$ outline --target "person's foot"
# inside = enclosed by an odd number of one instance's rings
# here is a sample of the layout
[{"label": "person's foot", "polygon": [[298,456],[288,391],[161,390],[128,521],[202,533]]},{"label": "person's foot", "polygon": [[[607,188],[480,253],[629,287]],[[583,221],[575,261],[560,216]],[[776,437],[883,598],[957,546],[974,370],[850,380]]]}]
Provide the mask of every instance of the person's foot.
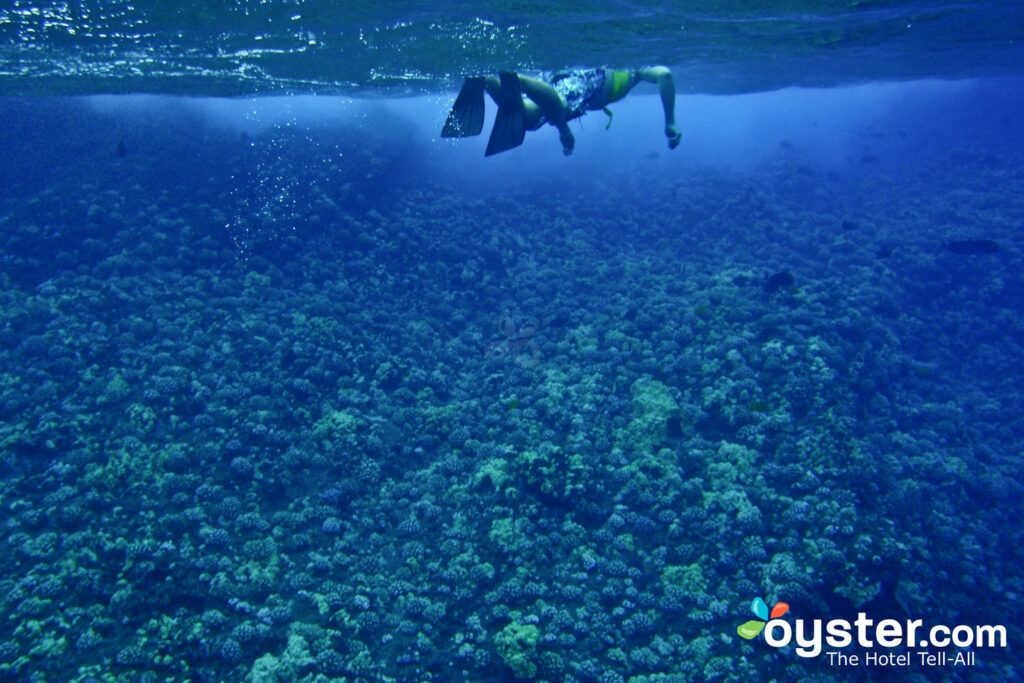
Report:
[{"label": "person's foot", "polygon": [[673,123],[666,126],[665,130],[665,134],[668,139],[668,145],[670,150],[675,148],[680,144],[681,138],[681,132],[676,125]]},{"label": "person's foot", "polygon": [[563,154],[567,156],[571,155],[573,151],[575,142],[573,134],[566,124],[558,129],[561,143],[563,147]]}]

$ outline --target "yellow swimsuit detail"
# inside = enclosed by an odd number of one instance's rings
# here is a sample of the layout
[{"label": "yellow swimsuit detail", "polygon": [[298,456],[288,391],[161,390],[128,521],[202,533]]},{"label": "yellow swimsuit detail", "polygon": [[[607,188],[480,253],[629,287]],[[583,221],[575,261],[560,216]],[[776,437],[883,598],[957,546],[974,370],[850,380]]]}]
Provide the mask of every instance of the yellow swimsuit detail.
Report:
[{"label": "yellow swimsuit detail", "polygon": [[624,97],[628,90],[630,80],[628,71],[612,71],[610,75],[612,79],[612,87],[608,103],[614,102]]}]

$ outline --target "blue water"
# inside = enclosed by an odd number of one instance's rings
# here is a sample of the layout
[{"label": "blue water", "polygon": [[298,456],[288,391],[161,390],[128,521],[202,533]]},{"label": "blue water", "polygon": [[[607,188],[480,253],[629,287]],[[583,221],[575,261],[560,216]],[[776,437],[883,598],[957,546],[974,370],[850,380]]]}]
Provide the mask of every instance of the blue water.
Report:
[{"label": "blue water", "polygon": [[[1010,4],[856,3],[844,8],[595,4],[585,9],[514,3],[333,8],[330,3],[235,3],[214,9],[152,3],[16,3],[0,12],[0,681],[486,681],[1013,680],[1020,669],[1024,422],[1024,76],[1020,68],[1021,14]],[[641,84],[624,100],[571,123],[576,150],[566,158],[553,127],[528,133],[523,146],[485,159],[492,102],[480,138],[439,137],[463,74],[512,67],[531,73],[583,64],[650,64],[650,55],[673,68],[681,146],[669,150],[656,88]],[[883,620],[948,626],[959,644],[915,642],[827,644],[819,654],[772,645],[785,631],[858,616]],[[994,626],[1006,643],[979,640],[975,626]],[[879,654],[908,657],[906,664],[864,663]]]}]

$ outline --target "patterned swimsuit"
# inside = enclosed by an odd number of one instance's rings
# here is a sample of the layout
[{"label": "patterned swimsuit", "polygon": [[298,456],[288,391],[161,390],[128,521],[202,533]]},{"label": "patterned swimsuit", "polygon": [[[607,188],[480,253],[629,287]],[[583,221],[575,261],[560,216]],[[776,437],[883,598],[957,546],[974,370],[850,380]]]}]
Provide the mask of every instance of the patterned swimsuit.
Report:
[{"label": "patterned swimsuit", "polygon": [[586,69],[556,74],[550,81],[551,86],[564,97],[568,105],[568,121],[582,116],[589,110],[601,108],[592,105],[600,97],[605,85],[606,77],[606,69]]}]

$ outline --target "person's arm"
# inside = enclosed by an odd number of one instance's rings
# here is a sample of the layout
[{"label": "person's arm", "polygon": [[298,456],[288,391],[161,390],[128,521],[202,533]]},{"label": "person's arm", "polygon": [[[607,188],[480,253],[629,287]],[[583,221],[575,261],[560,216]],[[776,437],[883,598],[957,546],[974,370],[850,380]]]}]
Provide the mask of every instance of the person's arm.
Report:
[{"label": "person's arm", "polygon": [[567,156],[572,154],[574,147],[574,137],[567,123],[564,121],[556,126],[559,132],[560,141],[563,147],[563,154]]},{"label": "person's arm", "polygon": [[669,69],[663,66],[655,66],[641,69],[638,73],[640,80],[658,85],[665,118],[665,134],[668,139],[669,148],[673,149],[679,145],[681,138],[681,133],[676,124],[674,117],[675,89],[673,77]]},{"label": "person's arm", "polygon": [[568,108],[566,101],[551,85],[543,81],[520,75],[519,78],[522,90],[528,97],[538,105],[546,121],[557,128],[564,153],[567,157],[574,151],[574,137],[567,124]]}]

